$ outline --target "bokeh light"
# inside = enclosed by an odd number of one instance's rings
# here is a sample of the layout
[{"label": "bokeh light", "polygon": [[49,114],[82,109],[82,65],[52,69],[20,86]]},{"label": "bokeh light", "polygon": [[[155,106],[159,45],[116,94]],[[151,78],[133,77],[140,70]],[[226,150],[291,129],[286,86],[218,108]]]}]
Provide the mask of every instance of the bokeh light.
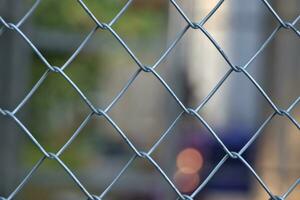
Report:
[{"label": "bokeh light", "polygon": [[197,173],[193,174],[186,174],[181,171],[178,170],[175,174],[174,176],[174,180],[176,185],[180,191],[184,193],[188,193],[194,191],[199,184],[200,180],[200,178],[198,174]]},{"label": "bokeh light", "polygon": [[201,153],[196,149],[192,148],[186,148],[179,153],[177,157],[177,167],[179,171],[185,174],[194,174],[196,173],[202,168],[203,164],[203,157]]}]

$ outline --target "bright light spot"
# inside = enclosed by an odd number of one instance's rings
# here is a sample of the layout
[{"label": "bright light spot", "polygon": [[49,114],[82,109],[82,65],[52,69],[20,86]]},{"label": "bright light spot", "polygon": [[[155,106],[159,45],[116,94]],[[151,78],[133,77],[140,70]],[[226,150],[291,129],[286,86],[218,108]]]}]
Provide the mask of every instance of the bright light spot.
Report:
[{"label": "bright light spot", "polygon": [[177,166],[179,171],[185,174],[194,174],[196,173],[202,168],[203,164],[203,157],[200,152],[196,149],[192,148],[187,148],[182,151],[181,151],[177,157]]},{"label": "bright light spot", "polygon": [[181,192],[186,193],[194,191],[199,184],[200,180],[200,178],[198,174],[186,174],[178,170],[174,176],[174,180],[176,185]]}]

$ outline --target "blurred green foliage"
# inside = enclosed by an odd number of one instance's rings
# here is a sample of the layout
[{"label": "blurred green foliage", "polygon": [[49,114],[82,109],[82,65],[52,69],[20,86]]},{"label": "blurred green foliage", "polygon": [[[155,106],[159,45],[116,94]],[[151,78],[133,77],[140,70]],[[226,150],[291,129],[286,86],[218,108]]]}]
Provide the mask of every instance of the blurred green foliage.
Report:
[{"label": "blurred green foliage", "polygon": [[[77,31],[81,32],[90,30],[94,23],[77,1],[73,0],[64,0],[60,1],[50,0],[43,0],[34,15],[34,23],[40,26],[52,29],[60,29],[66,31]],[[134,37],[142,34],[146,36],[153,33],[153,27],[158,30],[163,28],[166,22],[166,11],[166,2],[154,0],[149,1],[147,0],[135,0],[126,12],[121,18],[122,23],[117,23],[116,25],[119,33],[126,33]],[[128,1],[122,0],[85,0],[84,2],[97,18],[101,22],[109,23],[113,19],[126,3]]]},{"label": "blurred green foliage", "polygon": [[[29,103],[29,118],[26,118],[26,124],[33,132],[35,136],[47,150],[55,152],[63,145],[87,115],[90,112],[86,105],[75,91],[66,80],[56,74],[50,74],[45,81],[33,96]],[[33,20],[32,26],[36,29],[41,29],[54,31],[58,31],[62,33],[81,33],[85,35],[96,25],[83,9],[76,0],[42,0],[40,4],[32,16]],[[167,14],[166,9],[167,9],[166,2],[159,0],[135,0],[126,12],[114,26],[114,29],[120,34],[131,38],[150,37],[160,34],[166,29]],[[118,56],[118,51],[103,54],[96,51],[95,52],[81,53],[71,64],[66,70],[67,75],[72,79],[89,98],[96,93],[101,96],[98,85],[101,81],[104,67],[109,66],[110,60],[117,57],[122,58],[122,56]],[[86,128],[89,135],[88,139],[79,139],[79,144],[76,148],[72,148],[72,154],[68,154],[63,158],[76,166],[82,167],[82,164],[93,158],[98,151],[105,152],[105,148],[111,148],[111,143],[116,141],[108,141],[110,138],[99,137],[104,130],[99,130],[94,126],[90,126]],[[85,0],[84,2],[101,22],[109,23],[113,18],[120,11],[127,1],[123,0]],[[44,49],[39,49],[50,62],[58,66],[64,63],[72,54],[69,50],[57,52],[44,47]],[[31,71],[32,71],[30,87],[34,85],[46,69],[37,57],[33,55]],[[32,150],[32,145],[26,145],[23,158],[25,163],[30,165],[41,157],[41,152]],[[30,6],[34,1],[28,0]],[[109,56],[106,54],[113,54]]]}]

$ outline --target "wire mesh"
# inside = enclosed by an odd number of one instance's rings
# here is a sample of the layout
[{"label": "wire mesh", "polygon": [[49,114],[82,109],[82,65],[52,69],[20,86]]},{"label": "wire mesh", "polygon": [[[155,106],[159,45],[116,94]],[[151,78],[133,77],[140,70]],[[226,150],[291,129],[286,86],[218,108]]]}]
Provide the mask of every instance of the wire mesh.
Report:
[{"label": "wire mesh", "polygon": [[[286,117],[299,131],[300,127],[299,122],[292,116],[291,112],[300,101],[300,96],[287,108],[283,109],[278,107],[255,79],[251,75],[247,70],[248,67],[273,39],[280,29],[287,29],[294,33],[300,38],[300,32],[295,25],[300,20],[300,16],[290,22],[281,18],[267,0],[261,0],[268,10],[277,21],[278,25],[246,64],[242,66],[235,65],[228,57],[221,47],[204,26],[223,4],[224,0],[219,1],[211,11],[199,22],[193,22],[178,3],[174,0],[170,0],[171,4],[186,22],[184,29],[178,32],[177,36],[160,57],[152,66],[147,66],[142,63],[134,53],[113,28],[114,25],[122,16],[126,12],[133,0],[129,0],[114,18],[108,23],[104,23],[98,20],[83,0],[77,0],[77,2],[95,24],[94,27],[67,61],[61,66],[53,66],[48,61],[34,44],[21,29],[22,25],[36,10],[42,0],[37,0],[23,17],[16,23],[8,22],[0,15],[0,37],[4,31],[12,31],[18,34],[30,47],[47,68],[45,72],[21,102],[12,110],[7,110],[4,108],[0,108],[0,114],[12,120],[21,128],[23,132],[42,153],[43,157],[38,161],[27,175],[8,197],[0,197],[3,200],[10,200],[14,198],[30,180],[32,176],[43,163],[47,159],[55,160],[61,166],[87,198],[91,200],[104,199],[107,194],[136,159],[144,159],[154,166],[161,176],[162,181],[166,181],[169,185],[177,194],[177,199],[188,200],[192,200],[201,192],[227,160],[232,159],[239,160],[253,175],[260,185],[272,200],[285,199],[289,196],[300,183],[300,179],[290,186],[284,194],[280,195],[274,194],[263,180],[243,156],[243,154],[256,140],[263,132],[264,128],[269,124],[276,115]],[[18,119],[16,115],[19,111],[51,73],[64,78],[80,96],[83,101],[91,109],[89,114],[65,144],[56,153],[48,152],[33,135],[29,129]],[[172,129],[183,115],[187,114],[195,118],[206,127],[209,132],[224,151],[225,155],[218,163],[200,185],[189,195],[183,193],[177,188],[175,183],[167,176],[165,171],[161,167],[153,158],[152,154],[163,141],[166,140]],[[190,29],[195,29],[200,31],[212,43],[229,66],[228,71],[198,106],[194,108],[189,108],[177,97],[175,93],[155,69],[167,58],[169,53],[173,50],[181,39]],[[198,113],[203,107],[214,95],[229,76],[234,73],[241,73],[245,79],[249,79],[250,81],[273,109],[273,113],[263,122],[253,135],[251,139],[237,152],[233,152],[226,146],[206,120]],[[106,119],[117,132],[123,140],[131,149],[133,153],[132,157],[104,191],[99,195],[91,194],[86,187],[65,163],[60,157],[68,146],[74,141],[81,131],[89,122],[91,117],[95,115]],[[155,143],[147,152],[141,152],[127,136],[127,135],[110,116],[109,112],[112,108],[126,92],[131,85],[141,73],[148,73],[153,75],[164,87],[176,101],[180,107],[182,111]],[[137,66],[137,70],[132,75],[132,76],[106,108],[97,108],[64,71],[71,64],[91,38],[98,31],[107,31],[120,43]]]}]

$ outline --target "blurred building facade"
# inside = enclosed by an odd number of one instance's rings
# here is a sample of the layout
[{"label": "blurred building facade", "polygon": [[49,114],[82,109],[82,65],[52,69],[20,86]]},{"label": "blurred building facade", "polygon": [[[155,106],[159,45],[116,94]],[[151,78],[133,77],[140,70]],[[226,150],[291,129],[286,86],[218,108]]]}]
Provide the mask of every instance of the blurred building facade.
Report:
[{"label": "blurred building facade", "polygon": [[[263,144],[260,149],[262,157],[258,158],[257,164],[259,171],[276,194],[280,195],[286,192],[287,188],[296,182],[299,177],[300,166],[298,158],[299,152],[299,130],[286,119],[278,117],[266,129],[266,134],[263,138]],[[299,64],[300,62],[298,54],[300,50],[300,42],[296,35],[290,31],[286,30],[281,30],[275,37],[271,47],[270,53],[268,54],[267,63],[270,67],[270,72],[267,71],[265,76],[269,78],[267,87],[271,94],[273,99],[277,104],[281,108],[287,109],[299,96],[299,83],[300,69]],[[277,12],[279,13],[281,17],[287,21],[294,21],[299,15],[299,10],[300,2],[292,0],[287,2],[277,1],[273,2]],[[299,104],[290,112],[299,122],[300,113]],[[287,198],[293,200],[299,199],[300,195],[299,187]],[[257,198],[258,200],[264,196],[260,193]]]},{"label": "blurred building facade", "polygon": [[[278,24],[262,2],[256,1],[225,1],[218,11],[212,16],[204,26],[218,43],[232,62],[239,66],[245,65],[274,30]],[[232,75],[223,85],[206,106],[200,111],[219,133],[222,139],[222,134],[228,134],[232,141],[238,136],[242,139],[235,141],[240,145],[244,144],[272,112],[269,106],[257,91],[245,77]],[[248,67],[249,72],[258,82],[275,103],[281,108],[287,109],[299,96],[299,59],[297,55],[299,51],[299,41],[296,35],[291,31],[281,30],[259,56]],[[282,195],[299,177],[299,163],[297,158],[299,142],[298,129],[287,120],[280,117],[271,122],[257,140],[255,147],[248,150],[255,152],[255,162],[251,163],[259,174],[275,194]],[[188,85],[191,89],[190,103],[201,102],[209,93],[227,71],[229,67],[214,46],[199,32],[192,33],[183,48],[185,52],[185,65],[187,72]],[[213,191],[206,199],[267,199],[268,197],[253,178],[248,178],[251,184],[251,189],[247,192],[241,191],[236,187],[223,192]],[[203,1],[191,1],[182,3],[190,17],[195,21],[200,21],[219,1],[212,1],[208,3]],[[299,14],[299,2],[295,1],[284,2],[275,0],[272,5],[282,18],[288,21],[294,21]],[[293,116],[299,120],[299,106],[293,110]],[[299,193],[298,189],[289,199],[299,199]],[[228,177],[227,181],[231,181],[232,177]]]}]

